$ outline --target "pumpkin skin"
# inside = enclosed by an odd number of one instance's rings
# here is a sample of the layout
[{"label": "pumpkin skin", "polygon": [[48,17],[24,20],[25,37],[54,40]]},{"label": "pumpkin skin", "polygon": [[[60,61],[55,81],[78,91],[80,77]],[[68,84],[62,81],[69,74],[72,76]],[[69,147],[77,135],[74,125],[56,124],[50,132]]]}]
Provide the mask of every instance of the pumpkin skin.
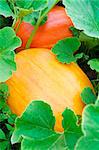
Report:
[{"label": "pumpkin skin", "polygon": [[17,69],[17,70],[13,75],[7,82],[8,85],[10,90],[10,95],[8,99],[8,104],[13,112],[18,115],[22,115],[21,114],[29,103],[33,100],[43,100],[48,103],[51,107],[56,117],[56,121],[55,130],[59,131],[63,131],[61,123],[62,119],[61,113],[63,112],[66,107],[68,107],[74,110],[76,114],[82,115],[82,111],[84,107],[83,101],[82,103],[80,96],[80,95],[82,91],[86,86],[89,87],[93,88],[91,83],[85,74],[80,68],[77,64],[73,63],[69,64],[62,64],[57,61],[56,58],[49,49],[34,48],[32,49],[22,51],[16,55]]},{"label": "pumpkin skin", "polygon": [[[32,48],[35,47],[50,48],[59,40],[60,40],[66,37],[70,37],[72,36],[72,32],[69,29],[70,26],[73,26],[73,24],[71,20],[67,15],[64,8],[60,6],[57,6],[53,8],[48,14],[48,19],[46,23],[44,25],[40,26],[34,38],[33,39],[30,47]],[[16,50],[17,52],[25,48],[27,41],[28,40],[33,29],[33,26],[31,24],[24,22],[22,22],[20,26],[18,33],[17,31],[17,36],[19,36],[21,38],[22,42],[22,46]]]}]

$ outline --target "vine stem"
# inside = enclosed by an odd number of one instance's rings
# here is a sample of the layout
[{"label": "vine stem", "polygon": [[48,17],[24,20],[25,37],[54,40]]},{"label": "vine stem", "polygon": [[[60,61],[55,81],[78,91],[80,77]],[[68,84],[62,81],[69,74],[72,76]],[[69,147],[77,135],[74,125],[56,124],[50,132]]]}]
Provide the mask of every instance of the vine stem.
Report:
[{"label": "vine stem", "polygon": [[23,20],[23,18],[21,18],[20,17],[19,22],[15,30],[16,34],[17,33]]},{"label": "vine stem", "polygon": [[41,22],[40,16],[41,14],[40,12],[39,18],[35,26],[34,25],[34,29],[33,29],[31,34],[26,44],[26,47],[24,48],[28,49],[30,46],[32,42],[32,40],[36,33]]},{"label": "vine stem", "polygon": [[33,39],[39,27],[41,22],[48,13],[60,0],[56,0],[54,4],[53,2],[53,4],[41,17],[41,11],[38,19],[38,20],[35,26],[34,25],[34,29],[33,29],[31,34],[26,44],[26,47],[24,48],[29,49]]}]

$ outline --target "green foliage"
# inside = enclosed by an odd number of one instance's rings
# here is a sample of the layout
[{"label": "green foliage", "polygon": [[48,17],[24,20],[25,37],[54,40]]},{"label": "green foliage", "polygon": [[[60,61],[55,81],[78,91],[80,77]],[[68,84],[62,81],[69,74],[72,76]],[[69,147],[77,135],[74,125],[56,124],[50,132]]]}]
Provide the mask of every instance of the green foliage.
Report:
[{"label": "green foliage", "polygon": [[7,2],[7,0],[0,0],[0,15],[2,15],[6,17],[13,16],[14,16],[14,15]]},{"label": "green foliage", "polygon": [[71,18],[73,22],[75,27],[80,30],[84,30],[84,33],[88,35],[89,36],[99,38],[99,1],[97,0],[72,0],[74,1],[68,0],[63,0],[63,4],[65,5],[66,9],[66,10],[68,14]]},{"label": "green foliage", "polygon": [[55,150],[53,149],[62,150],[66,150],[64,139],[64,136],[60,134],[61,135],[57,134],[54,134],[56,135],[52,135],[45,139],[38,140],[34,140],[29,138],[24,138],[21,145],[21,150],[24,150],[29,148],[29,150],[39,150],[37,149],[42,150],[48,150],[46,149],[51,150]]},{"label": "green foliage", "polygon": [[15,55],[14,50],[21,45],[21,43],[20,39],[16,36],[14,31],[13,29],[9,27],[6,27],[0,30],[0,82],[4,82],[5,81],[12,75],[12,71],[15,71],[16,69],[16,64],[14,60]]},{"label": "green foliage", "polygon": [[12,114],[12,113],[7,104],[6,101],[9,95],[9,91],[8,86],[4,83],[0,83],[0,150],[7,150],[5,149],[9,150],[11,149],[11,145],[10,140],[12,133],[14,129],[14,121],[16,117],[16,115]]},{"label": "green foliage", "polygon": [[[16,126],[11,139],[12,143],[16,143],[21,142],[21,146],[22,150],[26,149],[29,147],[30,150],[34,149],[38,149],[40,150],[45,149],[43,150],[49,149],[53,150],[55,148],[64,150],[68,148],[68,149],[73,150],[74,147],[77,141],[77,140],[82,134],[80,126],[77,124],[77,120],[78,120],[76,116],[71,110],[67,109],[64,111],[63,116],[63,121],[64,133],[58,133],[54,131],[55,119],[55,117],[54,117],[51,109],[50,106],[42,101],[32,101],[20,118],[18,116],[15,122]],[[71,139],[72,137],[72,141],[71,143]]]},{"label": "green foliage", "polygon": [[67,149],[72,150],[74,150],[75,145],[77,141],[82,135],[81,126],[77,124],[78,120],[77,116],[74,114],[74,112],[69,109],[66,109],[63,113],[63,118],[64,118],[62,123],[63,125],[64,131],[65,141]]},{"label": "green foliage", "polygon": [[52,49],[52,51],[55,55],[56,54],[58,61],[63,63],[67,63],[68,64],[72,62],[76,62],[77,60],[78,59],[82,57],[82,54],[78,55],[79,54],[74,55],[74,51],[75,53],[79,48],[81,43],[80,42],[78,38],[74,37],[72,38],[67,38],[60,41],[56,43]]},{"label": "green foliage", "polygon": [[96,97],[91,88],[90,87],[86,87],[86,89],[85,87],[81,94],[81,97],[82,99],[85,104],[95,103],[96,99]]},{"label": "green foliage", "polygon": [[25,112],[21,115],[23,116],[17,118],[15,124],[16,122],[16,127],[12,137],[12,143],[15,143],[20,141],[21,137],[27,136],[28,137],[35,139],[40,139],[45,138],[52,135],[53,134],[55,134],[53,130],[55,122],[55,119],[53,115],[49,105],[48,105],[43,102],[37,101],[33,101],[27,108]]},{"label": "green foliage", "polygon": [[17,7],[24,8],[24,9],[28,9],[33,8],[33,10],[40,10],[44,9],[47,5],[47,0],[27,0],[29,1],[25,0],[21,0],[23,1],[17,0],[19,1],[16,0],[16,3]]},{"label": "green foliage", "polygon": [[91,104],[88,105],[85,109],[82,116],[82,129],[84,136],[81,137],[78,141],[76,145],[76,146],[75,150],[94,150],[92,149],[98,150],[99,148],[99,133],[98,135],[99,127],[99,102],[97,102],[98,101],[97,99],[96,104],[95,105]]},{"label": "green foliage", "polygon": [[88,65],[89,64],[91,69],[96,71],[99,72],[99,59],[97,58],[98,59],[94,58],[96,59],[92,59],[88,61]]}]

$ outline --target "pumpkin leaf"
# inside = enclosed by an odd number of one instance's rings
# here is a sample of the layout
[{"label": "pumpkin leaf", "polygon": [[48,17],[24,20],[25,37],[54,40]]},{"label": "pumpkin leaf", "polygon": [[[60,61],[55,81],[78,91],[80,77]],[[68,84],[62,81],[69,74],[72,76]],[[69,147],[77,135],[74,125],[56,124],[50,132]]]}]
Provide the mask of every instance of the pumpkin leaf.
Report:
[{"label": "pumpkin leaf", "polygon": [[30,104],[22,115],[22,116],[17,118],[15,122],[16,124],[15,130],[12,136],[12,139],[11,140],[13,144],[16,143],[21,140],[21,138],[25,136],[25,137],[29,137],[35,139],[41,139],[51,136],[52,134],[54,135],[55,133],[53,129],[54,129],[55,121],[55,117],[54,117],[51,109],[49,105],[43,102],[39,101],[32,101],[32,103]]},{"label": "pumpkin leaf", "polygon": [[82,135],[81,126],[77,124],[78,119],[77,118],[77,117],[72,110],[71,110],[67,108],[63,113],[63,118],[64,118],[62,122],[63,127],[64,129],[64,133],[66,146],[67,146],[69,150],[74,150],[74,147],[77,141]]},{"label": "pumpkin leaf", "polygon": [[14,60],[15,55],[14,50],[21,45],[21,40],[16,36],[14,31],[13,29],[9,27],[6,27],[0,30],[0,82],[4,82],[5,81],[12,75],[12,71],[15,71],[16,69],[16,64]]},{"label": "pumpkin leaf", "polygon": [[85,87],[87,88],[84,88],[81,94],[81,97],[84,103],[86,104],[95,103],[96,99],[96,97],[91,88],[89,87]]},{"label": "pumpkin leaf", "polygon": [[85,109],[84,110],[82,117],[82,130],[84,135],[79,139],[76,145],[75,150],[94,150],[92,149],[98,150],[99,148],[99,133],[98,135],[99,129],[99,104],[98,99],[95,104],[91,104],[87,105]]},{"label": "pumpkin leaf", "polygon": [[99,72],[99,59],[97,58],[98,59],[94,58],[96,59],[92,59],[88,61],[88,65],[89,64],[91,69],[96,71]]},{"label": "pumpkin leaf", "polygon": [[25,0],[21,0],[23,1],[17,0],[19,1],[16,0],[16,5],[21,8],[28,9],[33,8],[35,10],[40,10],[44,9],[47,5],[47,0],[27,0],[29,1]]},{"label": "pumpkin leaf", "polygon": [[72,0],[74,1],[68,0],[63,0],[63,4],[65,5],[66,9],[66,10],[68,14],[71,18],[73,22],[75,27],[80,30],[84,30],[84,33],[88,35],[89,36],[99,38],[99,1],[97,0]]},{"label": "pumpkin leaf", "polygon": [[53,49],[52,47],[52,51],[55,55],[56,53],[56,56],[59,62],[66,63],[68,64],[72,62],[76,62],[77,59],[82,57],[82,53],[81,55],[76,54],[75,56],[74,53],[74,52],[78,50],[80,46],[81,43],[80,42],[78,38],[74,37],[72,38],[68,38],[61,40],[60,41],[55,44],[57,45],[54,45]]},{"label": "pumpkin leaf", "polygon": [[[26,109],[24,113],[19,117],[18,116],[15,122],[16,126],[11,139],[13,145],[15,143],[21,142],[21,150],[28,149],[28,146],[30,150],[35,149],[44,150],[48,149],[52,150],[56,148],[57,149],[61,149],[63,150],[68,149],[73,150],[74,147],[78,139],[78,138],[82,136],[81,128],[77,123],[77,118],[75,114],[70,109],[66,109],[63,113],[63,120],[62,124],[64,128],[64,132],[58,133],[54,131],[55,119],[51,110],[50,106],[42,101],[32,101]],[[72,141],[71,143],[71,139],[72,137]]]},{"label": "pumpkin leaf", "polygon": [[14,17],[14,15],[7,2],[7,0],[0,0],[0,15],[2,15],[6,17],[10,17],[10,16]]},{"label": "pumpkin leaf", "polygon": [[85,34],[82,32],[80,32],[79,38],[80,42],[83,42],[86,47],[91,50],[95,47],[99,45],[99,39],[97,38],[90,37]]},{"label": "pumpkin leaf", "polygon": [[0,129],[0,140],[6,140],[6,137],[4,132]]},{"label": "pumpkin leaf", "polygon": [[40,140],[35,140],[28,138],[24,138],[22,141],[21,146],[21,150],[28,149],[29,147],[29,150],[34,150],[32,149],[37,150],[39,150],[37,149],[42,150],[48,150],[46,149],[52,150],[57,149],[58,150],[62,149],[60,150],[66,150],[64,139],[64,135],[62,134],[58,134],[57,132],[57,134],[49,136],[50,137]]},{"label": "pumpkin leaf", "polygon": [[0,141],[0,150],[7,150],[9,147],[9,142],[4,140],[2,141]]}]

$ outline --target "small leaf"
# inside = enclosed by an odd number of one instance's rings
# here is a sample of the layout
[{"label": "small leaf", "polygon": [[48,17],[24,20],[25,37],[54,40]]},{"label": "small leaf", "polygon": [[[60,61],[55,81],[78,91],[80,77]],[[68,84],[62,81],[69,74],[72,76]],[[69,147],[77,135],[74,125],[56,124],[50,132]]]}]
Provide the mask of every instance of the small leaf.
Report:
[{"label": "small leaf", "polygon": [[6,17],[10,17],[10,16],[14,17],[14,15],[7,2],[7,0],[0,0],[0,15],[2,15]]},{"label": "small leaf", "polygon": [[75,150],[94,150],[92,149],[98,150],[99,148],[99,133],[98,135],[99,131],[99,103],[97,103],[97,100],[95,106],[94,104],[90,104],[87,106],[86,107],[84,110],[82,117],[82,129],[84,136],[81,137],[78,141],[76,145]]},{"label": "small leaf", "polygon": [[85,104],[95,103],[96,99],[96,97],[91,88],[90,87],[86,87],[86,89],[85,87],[81,94],[81,97],[82,99]]},{"label": "small leaf", "polygon": [[14,60],[15,55],[14,50],[21,45],[21,40],[16,36],[14,31],[13,29],[9,27],[6,27],[0,30],[0,82],[4,82],[5,81],[12,75],[12,71],[15,71],[16,69],[16,64]]},{"label": "small leaf", "polygon": [[76,54],[74,57],[74,52],[78,50],[80,46],[80,42],[78,38],[74,37],[75,38],[67,38],[58,42],[57,44],[56,42],[56,46],[55,44],[53,48],[52,47],[52,51],[55,55],[56,53],[57,58],[59,61],[60,62],[70,64],[68,63],[75,62],[77,59]]},{"label": "small leaf", "polygon": [[6,137],[4,132],[0,129],[0,140],[6,140]]},{"label": "small leaf", "polygon": [[28,137],[38,140],[36,139],[42,139],[48,137],[53,134],[54,136],[55,132],[52,130],[54,129],[55,121],[55,117],[54,117],[51,109],[49,105],[41,101],[32,101],[25,111],[22,115],[22,116],[17,118],[15,122],[16,124],[15,130],[12,136],[12,140],[11,140],[13,144],[19,141],[20,141],[21,138],[25,136]]},{"label": "small leaf", "polygon": [[89,36],[99,38],[99,1],[97,0],[72,0],[74,1],[68,0],[63,0],[63,4],[65,5],[66,9],[66,10],[68,14],[71,18],[73,22],[75,27],[80,30],[84,30],[84,33],[88,35]]},{"label": "small leaf", "polygon": [[82,135],[81,126],[77,125],[77,120],[78,122],[77,117],[74,113],[74,112],[67,108],[63,113],[63,119],[64,117],[62,124],[63,124],[65,139],[65,144],[66,142],[67,149],[72,150],[74,150],[74,147],[77,141]]},{"label": "small leaf", "polygon": [[96,59],[92,59],[88,61],[88,65],[89,64],[91,69],[96,71],[99,72],[99,59],[97,58],[98,59],[94,58]]},{"label": "small leaf", "polygon": [[35,140],[28,138],[24,138],[21,144],[21,150],[24,150],[29,148],[29,150],[39,150],[37,149],[42,150],[55,150],[53,149],[62,150],[66,150],[64,139],[63,133],[62,135],[60,134],[54,134],[56,135],[51,135],[51,136],[45,139],[39,140]]}]

